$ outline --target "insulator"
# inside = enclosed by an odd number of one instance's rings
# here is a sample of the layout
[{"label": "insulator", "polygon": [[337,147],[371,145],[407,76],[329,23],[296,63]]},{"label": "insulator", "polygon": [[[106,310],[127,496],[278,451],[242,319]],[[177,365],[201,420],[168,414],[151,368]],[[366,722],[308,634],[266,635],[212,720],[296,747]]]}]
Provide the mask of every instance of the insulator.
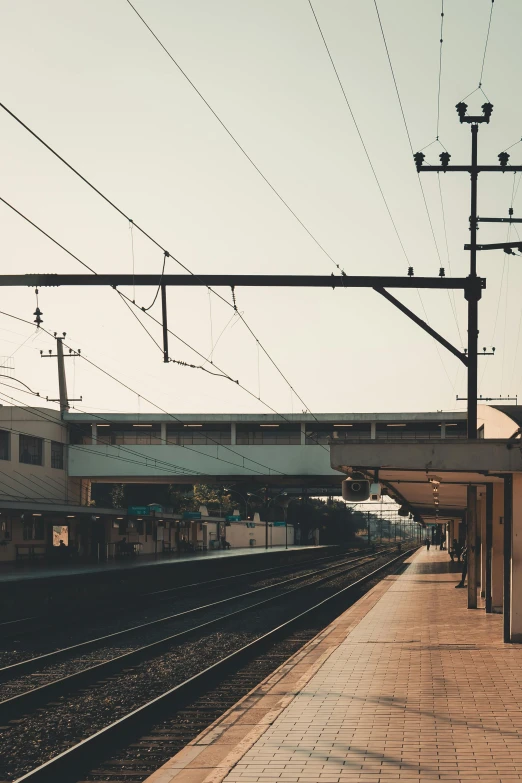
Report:
[{"label": "insulator", "polygon": [[38,328],[43,321],[41,317],[43,314],[39,307],[36,307],[36,311],[32,314],[36,316],[34,323],[36,323],[36,324]]},{"label": "insulator", "polygon": [[439,277],[445,277],[445,270],[442,266],[439,270]]},{"label": "insulator", "polygon": [[440,158],[441,164],[443,167],[447,167],[449,163],[451,156],[447,151],[443,151],[445,152],[440,153],[439,158]]},{"label": "insulator", "polygon": [[456,109],[459,116],[461,122],[463,122],[465,116],[467,111],[468,106],[464,102],[460,102],[456,105]]},{"label": "insulator", "polygon": [[509,153],[505,152],[501,152],[498,156],[499,161],[502,168],[505,168],[507,165],[510,157]]},{"label": "insulator", "polygon": [[414,158],[417,170],[419,171],[421,166],[423,165],[423,160],[424,162],[425,157],[424,153],[420,152],[418,152],[414,154]]},{"label": "insulator", "polygon": [[491,103],[487,102],[482,105],[482,107],[483,113],[488,123],[493,110],[493,106]]},{"label": "insulator", "polygon": [[412,266],[409,266],[408,269],[408,276],[410,277],[414,276],[414,270]]}]

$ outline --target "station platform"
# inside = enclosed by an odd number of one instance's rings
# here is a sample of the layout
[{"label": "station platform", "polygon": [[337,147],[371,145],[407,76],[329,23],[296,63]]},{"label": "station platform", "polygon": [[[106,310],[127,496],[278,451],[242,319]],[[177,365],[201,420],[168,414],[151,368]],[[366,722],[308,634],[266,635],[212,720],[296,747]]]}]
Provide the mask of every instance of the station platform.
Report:
[{"label": "station platform", "polygon": [[0,564],[0,582],[16,582],[35,579],[78,576],[92,574],[101,574],[139,568],[169,566],[204,560],[220,561],[224,559],[289,551],[326,548],[320,545],[312,547],[289,546],[287,551],[284,546],[274,546],[267,549],[263,547],[240,547],[227,550],[213,550],[204,552],[166,555],[161,554],[141,555],[135,558],[130,558],[94,563],[67,563],[55,564],[39,563],[35,564],[25,563],[21,566],[15,563]]},{"label": "station platform", "polygon": [[417,550],[402,574],[387,577],[148,779],[145,783],[251,783],[279,781],[286,783],[394,783],[405,780],[409,783],[472,783],[505,783],[522,780],[522,646],[502,643],[502,617],[466,607],[467,591],[454,589],[460,578],[446,552]]}]

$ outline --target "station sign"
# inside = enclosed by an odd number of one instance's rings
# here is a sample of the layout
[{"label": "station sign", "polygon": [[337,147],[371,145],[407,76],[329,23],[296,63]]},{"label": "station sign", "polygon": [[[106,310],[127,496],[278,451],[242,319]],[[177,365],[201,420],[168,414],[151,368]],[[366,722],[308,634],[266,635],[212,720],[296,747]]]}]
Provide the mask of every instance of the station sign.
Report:
[{"label": "station sign", "polygon": [[127,512],[129,516],[147,516],[150,514],[150,510],[148,506],[129,506]]},{"label": "station sign", "polygon": [[239,515],[228,515],[225,517],[225,521],[228,522],[237,521],[241,521],[241,516]]},{"label": "station sign", "polygon": [[274,527],[283,527],[285,526],[285,522],[283,521],[277,521],[272,523]]},{"label": "station sign", "polygon": [[183,519],[188,520],[199,520],[203,517],[202,516],[201,512],[196,512],[187,511],[183,512]]}]

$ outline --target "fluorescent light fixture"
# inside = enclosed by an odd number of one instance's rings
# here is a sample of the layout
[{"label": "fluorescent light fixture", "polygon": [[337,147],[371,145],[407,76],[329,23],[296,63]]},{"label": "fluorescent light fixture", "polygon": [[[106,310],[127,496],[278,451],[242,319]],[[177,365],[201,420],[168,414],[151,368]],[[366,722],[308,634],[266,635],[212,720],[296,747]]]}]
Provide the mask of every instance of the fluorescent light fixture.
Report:
[{"label": "fluorescent light fixture", "polygon": [[185,424],[184,427],[201,427],[204,425],[200,424]]},{"label": "fluorescent light fixture", "polygon": [[98,520],[100,519],[100,516],[95,516],[95,519]]},{"label": "fluorescent light fixture", "polygon": [[152,427],[152,424],[134,424],[131,426],[136,427],[145,427],[147,428]]},{"label": "fluorescent light fixture", "polygon": [[279,424],[260,424],[260,427],[271,427],[269,428],[275,427],[275,428],[279,427]]},{"label": "fluorescent light fixture", "polygon": [[123,519],[123,517],[117,517],[117,519],[116,517],[117,521],[122,521]]},{"label": "fluorescent light fixture", "polygon": [[75,518],[75,515],[67,515],[66,519],[67,517],[67,519],[71,519]]},{"label": "fluorescent light fixture", "polygon": [[[445,426],[448,427],[455,427],[459,425],[456,423],[446,423]],[[438,425],[441,426],[443,425]]]},{"label": "fluorescent light fixture", "polygon": [[385,426],[390,427],[406,427],[406,424],[404,423],[394,423],[392,424],[388,424]]},{"label": "fluorescent light fixture", "polygon": [[112,425],[109,424],[96,424],[97,427],[108,427]]},{"label": "fluorescent light fixture", "polygon": [[142,521],[142,518],[137,518],[137,521]]},{"label": "fluorescent light fixture", "polygon": [[40,513],[33,513],[32,516],[35,517],[40,517],[43,515]]},{"label": "fluorescent light fixture", "polygon": [[332,426],[337,427],[351,427],[354,425],[352,424],[335,424]]}]

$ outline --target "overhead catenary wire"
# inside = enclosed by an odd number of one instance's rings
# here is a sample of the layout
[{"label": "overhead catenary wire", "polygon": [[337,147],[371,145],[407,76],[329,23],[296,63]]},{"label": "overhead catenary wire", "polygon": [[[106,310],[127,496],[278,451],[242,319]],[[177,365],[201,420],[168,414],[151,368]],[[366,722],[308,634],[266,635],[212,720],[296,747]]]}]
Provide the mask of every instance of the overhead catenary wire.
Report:
[{"label": "overhead catenary wire", "polygon": [[[408,125],[394,70],[388,45],[377,2],[377,0],[374,0],[374,5],[394,85],[402,118],[412,156],[414,154],[414,150]],[[444,4],[442,0],[441,16],[439,60],[439,69],[437,103],[437,116],[436,139],[427,146],[437,142],[443,146],[439,140],[440,106],[440,98],[442,67],[442,50],[443,38]],[[439,262],[439,266],[442,267],[442,260],[433,224],[420,174],[417,171],[417,177],[432,237]],[[446,242],[448,265],[451,273],[451,268],[446,229],[444,210],[439,180],[439,187],[443,219],[443,223]],[[448,290],[448,295],[452,309],[460,340],[462,341],[456,310],[455,302],[453,296],[453,302]]]},{"label": "overhead catenary wire", "polygon": [[[386,208],[406,260],[410,267],[410,261],[387,200],[379,180],[375,169],[349,101],[341,79],[311,0],[308,1],[319,32],[343,96],[346,105],[352,118],[355,127]],[[383,28],[381,23],[377,5],[374,0],[377,13],[392,75],[396,89],[406,131],[412,151],[413,149],[409,132],[396,80],[391,61]],[[437,343],[435,343],[436,350],[450,384],[451,386],[451,381]],[[428,324],[430,324],[420,291],[416,290],[418,295]],[[431,226],[431,218],[425,201],[428,216]],[[432,230],[433,236],[438,253],[438,248],[433,230]],[[421,192],[424,193],[421,182]]]},{"label": "overhead catenary wire", "polygon": [[[284,472],[251,458],[240,455],[231,448],[209,437],[209,440],[213,441],[222,450],[231,452],[236,457],[241,457],[242,463],[242,467],[254,473],[255,470],[244,463],[250,463],[266,470],[271,474],[288,475]],[[82,352],[80,358],[115,382],[134,394],[139,394],[136,390],[118,378],[113,374],[103,368],[90,359]],[[156,409],[178,423],[183,423],[183,421],[140,393],[139,397]],[[0,311],[0,315],[4,315],[19,321],[32,325],[29,321],[20,317],[4,311]],[[208,454],[207,457],[211,459],[215,459],[238,467],[238,463],[227,460],[217,455]],[[185,444],[174,444],[180,447],[199,454],[197,450]],[[112,422],[94,414],[88,414],[106,423]],[[43,327],[40,327],[46,334],[54,339],[54,335]],[[279,416],[288,421],[282,414],[273,411]],[[64,341],[64,346],[68,348],[71,347]],[[184,468],[181,469],[191,474],[191,472]],[[154,463],[162,461],[154,459]],[[250,393],[255,396],[253,392]],[[80,410],[77,406],[76,409]]]},{"label": "overhead catenary wire", "polygon": [[161,40],[130,0],[126,0],[132,10],[140,20],[184,78],[203,102],[230,138],[260,176],[266,184],[306,232],[320,250],[327,256],[337,269],[344,273],[340,266],[320,242],[283,197],[258,166],[226,124],[205,97]]},{"label": "overhead catenary wire", "polygon": [[482,88],[483,75],[485,66],[486,57],[488,46],[491,28],[492,16],[494,5],[495,0],[491,0],[490,12],[484,49],[478,87]]},{"label": "overhead catenary wire", "polygon": [[409,258],[399,232],[373,163],[346,93],[344,86],[340,77],[332,55],[323,32],[318,18],[311,0],[308,1],[319,32],[337,80],[353,122],[360,141],[369,164],[386,209],[403,253],[409,266]]},{"label": "overhead catenary wire", "polygon": [[[278,417],[288,422],[290,421],[272,406],[220,368],[211,360],[212,366],[220,372],[216,373],[209,370],[202,365],[194,365],[178,360],[170,359],[171,362],[187,367],[198,369],[209,374],[221,377],[233,383],[252,397],[260,402]],[[21,217],[26,220],[62,250],[96,275],[96,271],[82,261],[49,234],[38,227],[34,222],[27,219],[24,214],[17,209],[13,210]],[[122,292],[115,289],[128,307],[133,307],[144,314],[161,327],[161,322],[145,309],[141,307]],[[206,362],[206,357],[168,327],[167,332],[196,354]],[[281,375],[282,373],[248,325],[244,322],[259,346],[272,362]],[[138,317],[138,320],[141,326],[162,353],[163,350]],[[291,390],[305,406],[304,401],[295,391],[289,381],[285,379]],[[234,297],[234,314],[243,320],[242,315],[237,309]],[[7,206],[14,209],[11,204],[4,199],[1,199]],[[323,449],[327,450],[323,444],[318,443]],[[317,417],[310,413],[316,421]]]},{"label": "overhead catenary wire", "polygon": [[[4,104],[0,102],[0,107],[5,111],[40,143],[95,192],[138,230],[155,245],[162,250],[164,257],[170,257],[189,274],[196,277],[198,276],[164,247],[138,224],[133,220],[110,199],[106,196],[83,175],[46,142]],[[258,342],[261,348],[285,382],[289,385],[296,396],[311,414],[311,410],[293,387],[272,357],[255,335],[242,314],[240,314],[241,320],[251,334]],[[211,287],[207,286],[209,290],[229,307],[235,309],[234,305]],[[90,271],[96,274],[94,270],[80,260],[71,253],[68,254],[72,256]],[[51,239],[49,235],[40,229],[44,235]],[[8,202],[2,199],[5,204],[11,206]],[[56,240],[55,244],[60,245]],[[20,216],[24,217],[19,211]],[[31,224],[36,227],[34,223]]]}]

